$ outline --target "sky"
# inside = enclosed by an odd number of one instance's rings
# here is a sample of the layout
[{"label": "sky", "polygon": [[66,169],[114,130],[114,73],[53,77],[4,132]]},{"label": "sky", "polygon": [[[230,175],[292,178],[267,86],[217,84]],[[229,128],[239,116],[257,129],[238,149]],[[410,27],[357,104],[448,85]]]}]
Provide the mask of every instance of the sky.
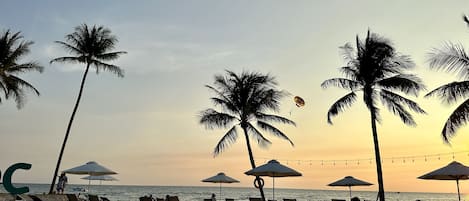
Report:
[{"label": "sky", "polygon": [[[273,143],[267,150],[253,144],[253,150],[258,166],[273,158],[303,173],[302,177],[276,179],[276,187],[289,188],[343,190],[326,185],[348,175],[377,184],[375,166],[369,159],[374,157],[373,145],[368,111],[361,101],[334,119],[334,125],[327,124],[326,114],[331,104],[347,92],[332,88],[325,90],[320,87],[321,81],[340,76],[338,68],[345,64],[338,47],[355,40],[356,35],[364,39],[367,29],[391,40],[398,51],[411,57],[417,65],[413,72],[423,79],[428,90],[459,79],[454,75],[430,70],[425,58],[431,49],[440,47],[449,41],[469,46],[469,30],[460,17],[465,13],[469,14],[469,2],[465,0],[445,1],[370,0],[292,1],[217,1],[110,1],[50,1],[2,1],[0,16],[0,30],[21,31],[24,38],[35,42],[24,61],[36,60],[46,69],[42,74],[31,72],[20,76],[36,87],[41,93],[39,97],[29,94],[25,106],[19,111],[12,100],[3,101],[0,106],[0,170],[4,172],[8,166],[18,162],[32,163],[32,170],[15,172],[14,182],[50,183],[65,131],[79,88],[85,66],[76,64],[48,64],[51,59],[68,55],[55,41],[61,41],[80,24],[102,25],[110,29],[119,39],[115,50],[129,52],[112,63],[125,69],[125,78],[120,78],[107,72],[89,74],[80,106],[64,154],[61,171],[93,160],[119,173],[116,185],[213,186],[199,181],[222,171],[241,182],[232,187],[251,187],[253,178],[243,174],[250,168],[245,142],[242,137],[219,156],[213,157],[212,150],[226,130],[207,130],[197,122],[200,111],[213,106],[209,99],[213,94],[203,86],[213,83],[213,76],[229,70],[237,72],[255,71],[275,76],[281,90],[287,91],[292,95],[283,99],[280,114],[295,121],[297,127],[278,125],[296,145],[292,147],[288,142],[266,134]],[[447,164],[454,160],[469,164],[469,128],[462,128],[449,146],[443,142],[440,133],[445,120],[457,105],[446,105],[435,99],[423,97],[424,93],[414,99],[427,111],[428,115],[415,115],[418,127],[407,127],[386,110],[382,110],[382,121],[378,128],[382,156],[385,187],[386,191],[437,192],[456,192],[454,181],[417,180],[417,177]],[[306,102],[305,107],[297,108],[292,101],[293,96],[301,96]],[[69,183],[87,183],[78,176],[69,175]],[[369,187],[358,187],[357,190],[377,190],[377,185]],[[461,182],[463,194],[469,187],[469,182]],[[270,179],[266,179],[266,187],[271,185]]]}]

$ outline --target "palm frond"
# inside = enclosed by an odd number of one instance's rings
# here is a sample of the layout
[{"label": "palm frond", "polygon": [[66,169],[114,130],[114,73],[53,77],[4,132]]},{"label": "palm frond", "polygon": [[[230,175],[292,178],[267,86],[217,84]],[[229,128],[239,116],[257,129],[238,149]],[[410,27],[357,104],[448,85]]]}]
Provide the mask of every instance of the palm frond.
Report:
[{"label": "palm frond", "polygon": [[443,128],[442,133],[443,140],[448,143],[450,142],[450,138],[452,138],[456,133],[459,128],[465,125],[466,125],[469,120],[469,100],[466,100],[453,111],[447,120]]},{"label": "palm frond", "polygon": [[258,120],[260,120],[268,122],[276,122],[281,123],[288,124],[296,126],[296,123],[293,121],[284,117],[279,116],[277,115],[261,113],[262,112],[257,112],[255,115]]},{"label": "palm frond", "polygon": [[107,71],[115,74],[119,76],[117,77],[124,77],[124,70],[123,70],[118,66],[117,66],[110,64],[105,63],[98,60],[93,60],[92,63],[96,68],[96,72],[99,73],[99,70]]},{"label": "palm frond", "polygon": [[72,45],[65,42],[59,41],[54,41],[55,43],[60,44],[63,48],[67,50],[71,53],[75,55],[82,55],[87,54],[84,51]]},{"label": "palm frond", "polygon": [[218,156],[218,155],[231,145],[235,143],[238,137],[236,126],[233,126],[219,141],[214,149],[213,153],[214,157]]},{"label": "palm frond", "polygon": [[96,58],[100,60],[107,61],[114,60],[118,58],[123,54],[127,54],[127,52],[123,51],[117,51],[119,52],[114,52],[99,54],[95,56]]},{"label": "palm frond", "polygon": [[8,80],[9,83],[14,83],[14,87],[12,88],[7,89],[10,90],[22,90],[24,89],[33,91],[35,94],[39,96],[40,94],[40,93],[34,86],[20,78],[16,76],[12,75],[11,74],[8,78],[9,82]]},{"label": "palm frond", "polygon": [[247,128],[248,132],[250,135],[250,137],[254,139],[258,144],[261,148],[268,148],[271,144],[271,143],[268,139],[263,136],[261,132],[256,129],[252,124],[248,123],[247,124]]},{"label": "palm frond", "polygon": [[381,97],[384,96],[385,96],[390,99],[391,99],[398,104],[406,106],[408,108],[416,113],[425,114],[427,113],[415,102],[411,100],[401,96],[400,95],[390,91],[385,90],[381,90]]},{"label": "palm frond", "polygon": [[213,97],[211,98],[215,105],[219,105],[227,109],[231,112],[236,113],[238,112],[239,114],[239,109],[235,103],[233,103],[233,101],[226,96],[230,94],[225,94],[213,87],[209,85],[206,85],[204,86],[212,90],[218,97]]},{"label": "palm frond", "polygon": [[[390,94],[383,91],[381,91],[380,95],[381,101],[388,109],[390,111],[394,114],[400,117],[401,121],[406,124],[412,126],[416,126],[416,123],[413,118],[411,114],[400,104],[402,100],[403,97],[396,97],[397,94],[391,95]],[[425,112],[422,110],[417,105],[417,107],[420,111]]]},{"label": "palm frond", "polygon": [[351,106],[356,100],[356,94],[353,92],[350,93],[344,96],[338,100],[332,105],[328,111],[327,116],[327,120],[329,124],[333,124],[332,121],[332,117],[336,116],[341,112],[342,112],[347,108]]},{"label": "palm frond", "polygon": [[19,64],[9,67],[7,70],[8,73],[13,74],[21,73],[31,71],[36,71],[41,73],[44,71],[44,67],[39,65],[39,63],[35,62],[29,62],[27,63]]},{"label": "palm frond", "polygon": [[61,62],[78,63],[82,63],[86,62],[86,58],[82,56],[78,56],[80,57],[61,57],[53,59],[50,62],[50,64],[57,62]]},{"label": "palm frond", "polygon": [[221,128],[226,128],[230,126],[237,120],[237,118],[229,114],[223,113],[218,112],[212,109],[206,109],[200,113],[200,118],[199,123],[203,125],[208,129]]},{"label": "palm frond", "polygon": [[257,125],[262,129],[274,135],[275,136],[283,139],[289,141],[292,146],[294,146],[294,144],[283,132],[271,125],[265,122],[261,121],[257,121]]},{"label": "palm frond", "polygon": [[465,79],[469,79],[469,58],[464,48],[461,44],[454,44],[450,42],[445,43],[440,49],[434,48],[432,50],[428,55],[427,63],[429,62],[430,67],[437,70],[444,70],[450,73],[456,73],[460,77]]},{"label": "palm frond", "polygon": [[469,81],[462,81],[460,82],[452,82],[441,86],[431,91],[427,94],[426,93],[425,97],[429,97],[436,96],[440,99],[441,99],[443,103],[450,104],[457,102],[462,99],[466,99],[468,97],[469,93]]},{"label": "palm frond", "polygon": [[347,89],[352,91],[360,89],[362,86],[360,82],[344,78],[331,78],[333,79],[329,79],[323,82],[321,85],[322,88],[325,89],[331,86],[339,87],[340,88]]},{"label": "palm frond", "polygon": [[399,74],[394,76],[385,78],[378,81],[377,82],[376,84],[382,88],[392,90],[397,90],[406,94],[410,94],[416,96],[418,96],[418,94],[421,90],[425,90],[425,86],[420,78],[419,79],[416,75],[408,74]]}]

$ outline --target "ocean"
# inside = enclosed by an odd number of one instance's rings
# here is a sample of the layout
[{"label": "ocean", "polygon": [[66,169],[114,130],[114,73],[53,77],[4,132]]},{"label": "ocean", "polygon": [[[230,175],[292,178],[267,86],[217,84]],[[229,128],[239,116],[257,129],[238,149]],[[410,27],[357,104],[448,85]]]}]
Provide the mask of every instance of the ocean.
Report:
[{"label": "ocean", "polygon": [[[91,185],[89,193],[109,198],[112,201],[138,201],[139,196],[150,195],[163,198],[166,195],[177,195],[181,201],[201,201],[210,198],[211,194],[215,193],[218,200],[224,200],[224,198],[232,198],[238,201],[246,201],[250,197],[260,197],[259,192],[254,188],[222,187],[222,194],[220,197],[218,186],[210,187],[192,187],[170,186],[133,186],[111,185]],[[332,199],[344,199],[349,200],[349,192],[338,190],[319,190],[297,189],[287,189],[275,188],[275,199],[280,201],[284,198],[293,198],[299,201],[329,201]],[[441,193],[422,193],[400,192],[386,192],[386,199],[390,201],[414,201],[418,200],[425,201],[458,201],[457,194]],[[351,196],[356,196],[363,200],[375,201],[377,192],[365,191],[353,191]],[[18,186],[28,186],[30,189],[30,193],[44,193],[48,191],[49,185],[43,184],[18,184]],[[67,185],[66,193],[79,193],[71,190],[75,188],[82,188],[86,189],[87,185],[72,185]],[[272,188],[265,188],[266,199],[272,199]],[[465,195],[461,195],[462,200],[469,201],[469,197]],[[0,189],[0,192],[5,192],[5,189]]]}]

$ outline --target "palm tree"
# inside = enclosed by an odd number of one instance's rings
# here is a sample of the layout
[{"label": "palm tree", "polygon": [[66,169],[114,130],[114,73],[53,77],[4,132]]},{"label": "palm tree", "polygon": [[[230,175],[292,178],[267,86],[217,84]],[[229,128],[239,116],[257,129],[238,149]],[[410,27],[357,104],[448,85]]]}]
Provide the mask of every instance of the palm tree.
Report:
[{"label": "palm tree", "polygon": [[[215,106],[220,106],[221,112],[214,109],[207,109],[201,112],[199,123],[205,125],[206,129],[223,128],[229,128],[214,149],[213,154],[217,156],[237,140],[238,136],[237,128],[240,127],[243,131],[247,146],[250,163],[252,168],[256,167],[251,147],[250,139],[255,140],[263,149],[272,143],[252,124],[256,123],[257,127],[274,135],[288,141],[294,147],[293,143],[283,132],[271,125],[274,122],[295,125],[294,122],[286,118],[273,114],[268,114],[265,112],[279,112],[280,99],[287,94],[276,89],[277,84],[274,77],[252,72],[253,73],[244,72],[240,74],[236,74],[230,71],[226,71],[228,76],[216,75],[215,78],[214,86],[207,85],[205,86],[214,92],[215,96],[211,98]],[[259,187],[262,199],[265,199],[260,177],[256,177],[255,181]]]},{"label": "palm tree", "polygon": [[124,77],[123,71],[120,67],[110,64],[104,62],[108,61],[115,60],[121,55],[127,53],[122,51],[110,52],[109,51],[113,50],[118,40],[114,35],[112,35],[110,30],[101,26],[88,27],[85,23],[76,27],[74,32],[65,36],[67,42],[55,41],[68,51],[73,56],[68,56],[56,58],[50,61],[50,63],[58,62],[81,63],[85,65],[85,70],[82,79],[78,96],[69,121],[57,163],[52,180],[49,193],[53,193],[53,189],[61,162],[65,147],[71,128],[73,121],[79,105],[88,72],[90,67],[94,67],[97,73],[100,71],[108,71],[115,74],[119,77]]},{"label": "palm tree", "polygon": [[[425,97],[436,96],[446,103],[453,104],[463,99],[465,99],[450,115],[444,125],[441,133],[444,141],[450,144],[450,138],[454,136],[459,128],[465,125],[469,120],[469,99],[467,99],[469,92],[469,57],[464,48],[461,44],[456,44],[448,42],[440,49],[434,48],[428,55],[428,61],[431,69],[442,70],[452,73],[456,73],[464,81],[455,81],[441,86],[433,90],[426,95]],[[469,27],[469,21],[467,17],[463,15],[463,19]]]},{"label": "palm tree", "polygon": [[417,96],[420,90],[426,88],[417,76],[404,72],[414,67],[414,64],[408,56],[398,54],[392,46],[390,41],[368,31],[366,39],[362,41],[356,36],[356,50],[349,44],[344,45],[342,48],[347,65],[344,67],[340,67],[340,71],[344,74],[345,78],[334,78],[326,80],[321,84],[322,88],[327,88],[333,86],[349,90],[350,92],[335,102],[328,111],[327,116],[328,123],[332,125],[332,118],[352,105],[357,100],[357,92],[362,92],[363,96],[363,100],[370,113],[376,163],[379,188],[378,196],[381,201],[385,200],[381,161],[376,123],[380,123],[379,109],[377,105],[379,101],[389,110],[400,118],[407,125],[415,126],[416,124],[412,116],[408,111],[409,109],[417,113],[426,113],[423,109],[419,107],[417,103],[398,94],[396,92]]},{"label": "palm tree", "polygon": [[[8,29],[0,35],[0,89],[3,91],[4,99],[14,98],[17,108],[20,109],[24,105],[25,95],[25,90],[32,90],[36,95],[40,95],[39,91],[32,85],[19,77],[18,74],[30,71],[37,71],[42,73],[44,68],[35,62],[18,63],[20,59],[21,59],[30,52],[30,46],[34,43],[31,41],[22,41],[23,37],[20,32],[12,33]],[[2,100],[0,97],[0,103]]]}]

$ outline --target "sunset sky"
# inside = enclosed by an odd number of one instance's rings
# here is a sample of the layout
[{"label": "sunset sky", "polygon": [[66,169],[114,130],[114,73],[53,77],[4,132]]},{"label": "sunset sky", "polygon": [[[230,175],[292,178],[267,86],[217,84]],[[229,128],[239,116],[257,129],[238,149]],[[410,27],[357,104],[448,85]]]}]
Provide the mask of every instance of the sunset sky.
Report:
[{"label": "sunset sky", "polygon": [[[51,179],[65,131],[78,91],[84,65],[48,64],[51,59],[68,54],[52,41],[64,40],[64,36],[74,31],[74,27],[83,23],[108,27],[119,39],[116,49],[129,52],[113,63],[125,69],[125,78],[119,78],[107,72],[93,73],[89,75],[80,107],[77,114],[64,155],[61,171],[94,160],[119,173],[114,184],[190,186],[214,186],[200,181],[221,171],[242,182],[230,186],[251,187],[253,178],[242,174],[250,168],[244,138],[239,138],[236,143],[215,159],[212,154],[213,148],[226,130],[207,130],[197,122],[200,111],[213,106],[209,99],[213,95],[204,85],[213,83],[213,76],[229,69],[236,72],[255,71],[276,76],[280,89],[288,91],[291,95],[283,100],[280,114],[295,121],[297,127],[278,125],[296,143],[293,148],[288,142],[266,134],[273,143],[269,150],[253,145],[257,165],[275,159],[303,173],[304,177],[276,179],[276,187],[292,188],[343,190],[325,185],[348,175],[377,184],[375,165],[367,160],[356,160],[374,158],[374,152],[368,111],[360,99],[353,107],[334,119],[334,125],[327,125],[326,114],[331,104],[347,92],[336,88],[323,90],[319,84],[326,79],[342,76],[337,69],[345,64],[338,47],[355,40],[356,34],[364,38],[368,29],[391,40],[399,52],[410,55],[416,64],[414,72],[423,79],[429,90],[446,83],[460,79],[454,75],[430,70],[425,56],[431,49],[440,47],[447,41],[458,42],[469,48],[469,29],[461,18],[464,13],[469,14],[469,0],[442,1],[438,0],[416,1],[402,0],[386,1],[382,0],[330,1],[309,0],[301,1],[244,0],[238,1],[115,1],[111,0],[53,1],[2,1],[0,16],[0,30],[21,31],[25,39],[35,42],[25,60],[35,60],[45,67],[45,72],[41,74],[34,72],[20,75],[42,92],[39,98],[29,93],[25,107],[17,111],[13,100],[3,101],[0,106],[0,169],[3,173],[9,165],[18,162],[32,163],[32,170],[18,171],[14,178],[17,182],[48,183]],[[414,99],[427,111],[429,115],[415,115],[418,127],[409,127],[383,108],[382,123],[378,128],[383,164],[385,187],[386,191],[410,191],[455,192],[455,181],[418,180],[416,177],[450,163],[454,157],[442,153],[469,151],[469,126],[460,130],[450,146],[443,142],[440,133],[444,122],[457,105],[446,105],[433,98],[422,98],[425,93]],[[469,166],[469,152],[455,154],[455,159]],[[305,98],[306,106],[298,109],[292,100],[295,95]],[[70,183],[87,183],[78,176],[69,175]],[[469,193],[469,182],[461,182],[462,193]],[[361,190],[377,190],[377,186],[355,188]],[[401,157],[435,155],[441,156],[408,158],[404,161]],[[336,165],[329,163],[321,164],[321,160],[336,161]],[[266,178],[266,186],[271,187],[271,180]]]}]

